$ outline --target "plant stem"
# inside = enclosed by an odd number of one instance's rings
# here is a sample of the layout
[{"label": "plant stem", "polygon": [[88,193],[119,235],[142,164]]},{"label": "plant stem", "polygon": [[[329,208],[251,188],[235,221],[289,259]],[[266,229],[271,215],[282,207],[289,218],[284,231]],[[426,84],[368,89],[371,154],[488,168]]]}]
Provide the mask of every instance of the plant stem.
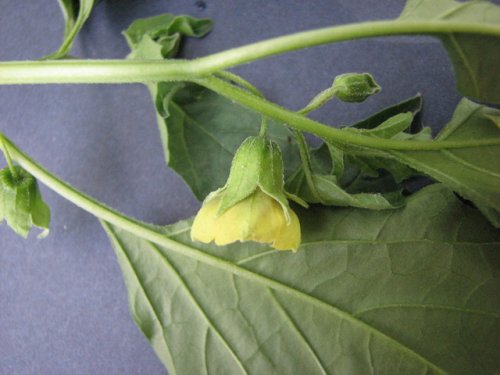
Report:
[{"label": "plant stem", "polygon": [[[253,94],[261,98],[265,98],[263,94],[253,85],[249,82],[243,78],[234,73],[227,71],[219,71],[214,73],[214,75],[234,83],[244,88]],[[262,115],[261,124],[260,128],[259,135],[263,137],[267,135],[268,125],[268,121],[266,116]]]},{"label": "plant stem", "polygon": [[66,60],[50,60],[46,61],[28,61],[0,62],[0,84],[43,84],[82,83],[144,83],[160,81],[182,80],[188,76],[192,77],[194,73],[188,73],[190,67],[188,61],[178,60],[161,61],[155,60]]},{"label": "plant stem", "polygon": [[259,97],[264,98],[264,96],[255,86],[245,79],[238,75],[234,73],[227,71],[223,70],[221,71],[215,72],[214,75],[221,78],[234,83],[246,89],[250,92]]},{"label": "plant stem", "polygon": [[428,21],[410,21],[386,20],[337,26],[297,33],[267,40],[228,50],[190,61],[145,61],[123,60],[68,60],[58,61],[6,62],[0,63],[0,84],[34,84],[57,83],[141,83],[172,80],[180,80],[187,77],[203,76],[221,70],[274,55],[309,47],[348,40],[395,35],[470,33],[500,37],[500,26],[488,24],[432,20]]},{"label": "plant stem", "polygon": [[[298,145],[300,157],[301,159],[303,172],[306,179],[306,181],[311,192],[314,197],[318,202],[322,202],[313,179],[313,173],[309,150],[306,140],[302,131],[295,129],[294,128],[293,133]],[[309,107],[309,105],[296,112],[302,115],[306,115],[313,110],[319,107]]]},{"label": "plant stem", "polygon": [[138,222],[108,207],[89,196],[84,194],[79,191],[50,173],[24,153],[11,142],[0,132],[0,144],[5,155],[10,154],[15,161],[24,169],[40,181],[49,187],[58,194],[72,202],[76,205],[97,217],[126,229],[130,229],[131,225],[137,224]]},{"label": "plant stem", "polygon": [[322,203],[322,200],[316,188],[313,178],[313,174],[310,156],[309,150],[304,136],[302,132],[298,130],[294,130],[293,132],[299,148],[300,157],[302,162],[302,167],[306,181],[311,192],[313,196],[318,202]]},{"label": "plant stem", "polygon": [[291,128],[307,132],[315,135],[328,141],[332,141],[342,144],[354,145],[379,150],[412,150],[419,151],[477,147],[495,145],[500,145],[500,139],[470,139],[462,141],[401,141],[389,139],[376,138],[365,135],[348,132],[322,124],[297,113],[286,109],[264,99],[255,96],[239,88],[225,82],[215,77],[207,77],[200,79],[193,79],[192,81],[204,86],[222,95],[264,115],[287,124]]},{"label": "plant stem", "polygon": [[267,135],[268,127],[267,118],[264,116],[262,116],[262,119],[259,134],[262,137],[266,137]]},{"label": "plant stem", "polygon": [[15,170],[10,154],[4,142],[5,142],[5,139],[2,135],[0,138],[0,144],[4,155],[7,162],[8,167],[12,175],[13,179],[16,179],[17,177],[17,173]]}]

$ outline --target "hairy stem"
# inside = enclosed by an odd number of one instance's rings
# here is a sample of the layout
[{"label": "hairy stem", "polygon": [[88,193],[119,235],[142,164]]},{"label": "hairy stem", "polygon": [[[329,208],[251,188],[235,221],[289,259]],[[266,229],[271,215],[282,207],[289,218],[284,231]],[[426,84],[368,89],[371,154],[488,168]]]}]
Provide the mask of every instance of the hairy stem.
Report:
[{"label": "hairy stem", "polygon": [[249,108],[269,117],[282,122],[294,129],[307,132],[315,135],[328,141],[349,145],[354,145],[379,150],[415,150],[419,151],[430,150],[437,150],[459,148],[466,148],[500,144],[500,139],[472,139],[460,141],[402,141],[387,139],[377,138],[333,128],[308,118],[302,115],[279,106],[262,98],[256,96],[215,77],[207,77],[199,79],[194,79],[193,81],[208,88]]},{"label": "hairy stem", "polygon": [[481,34],[500,37],[500,26],[488,24],[432,20],[428,21],[410,21],[386,20],[337,26],[297,33],[267,40],[228,50],[190,61],[143,61],[121,60],[70,60],[58,61],[6,62],[0,63],[0,84],[33,84],[56,83],[141,83],[172,80],[180,80],[186,77],[204,76],[214,72],[274,55],[309,47],[325,44],[356,39],[396,35],[467,33]]},{"label": "hairy stem", "polygon": [[[264,99],[265,99],[264,95],[253,85],[249,82],[243,78],[236,74],[228,71],[221,71],[213,73],[214,75],[223,79],[234,83],[247,90],[253,94]],[[263,115],[262,117],[260,130],[259,133],[260,136],[266,136],[268,128],[268,122],[267,117]]]},{"label": "hairy stem", "polygon": [[219,71],[214,73],[214,75],[225,80],[232,82],[247,90],[257,96],[263,98],[265,98],[263,94],[252,84],[251,83],[240,76],[234,73],[227,71],[222,70],[224,71]]}]

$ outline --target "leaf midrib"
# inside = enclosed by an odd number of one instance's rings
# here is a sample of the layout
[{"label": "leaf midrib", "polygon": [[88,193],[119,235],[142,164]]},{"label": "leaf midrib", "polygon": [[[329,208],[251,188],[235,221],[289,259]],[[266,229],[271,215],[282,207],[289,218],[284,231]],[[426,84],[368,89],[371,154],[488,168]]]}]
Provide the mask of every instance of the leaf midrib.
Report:
[{"label": "leaf midrib", "polygon": [[378,306],[374,306],[370,307],[354,312],[352,315],[356,317],[370,312],[382,310],[397,309],[422,309],[443,310],[452,311],[469,314],[474,314],[488,316],[496,319],[500,319],[500,314],[490,311],[485,311],[481,310],[464,308],[453,306],[440,305],[426,304],[414,304],[401,303],[397,304],[391,304]]},{"label": "leaf midrib", "polygon": [[435,18],[437,19],[444,20],[455,13],[459,12],[460,11],[465,8],[469,7],[469,6],[474,4],[474,2],[472,0],[471,2],[461,3],[457,4],[456,6],[449,9],[444,12],[436,17]]},{"label": "leaf midrib", "polygon": [[189,299],[194,306],[198,309],[200,314],[203,318],[208,326],[217,336],[221,341],[223,345],[240,368],[244,374],[248,375],[248,372],[244,366],[242,361],[232,349],[221,332],[214,324],[208,316],[205,311],[196,299],[194,295],[182,276],[181,276],[179,272],[163,253],[159,250],[157,246],[152,243],[148,241],[148,243],[153,250],[159,255],[163,262],[166,268],[176,277],[180,284],[184,289]]},{"label": "leaf midrib", "polygon": [[151,299],[142,284],[142,282],[135,271],[135,269],[132,265],[132,263],[127,254],[124,250],[113,229],[112,230],[113,225],[103,220],[100,220],[101,224],[113,243],[119,248],[120,248],[127,262],[127,264],[132,271],[135,278],[144,295],[145,298],[153,313],[155,319],[162,329],[162,334],[163,342],[167,351],[168,358],[167,359],[169,365],[169,371],[171,371],[173,375],[177,375],[178,373],[168,344],[163,330],[163,325],[160,319],[159,315],[154,306]]},{"label": "leaf midrib", "polygon": [[461,164],[462,164],[472,170],[477,171],[484,174],[496,179],[500,179],[500,174],[490,170],[481,167],[469,162],[462,157],[460,157],[456,155],[452,152],[447,150],[441,150],[441,152],[449,158]]},{"label": "leaf midrib", "polygon": [[186,119],[199,130],[207,135],[213,142],[219,146],[221,150],[227,152],[230,156],[234,156],[234,152],[230,150],[224,145],[211,133],[204,127],[194,118],[187,113],[183,108],[174,101],[173,100],[168,104],[172,105],[179,111],[183,114]]}]

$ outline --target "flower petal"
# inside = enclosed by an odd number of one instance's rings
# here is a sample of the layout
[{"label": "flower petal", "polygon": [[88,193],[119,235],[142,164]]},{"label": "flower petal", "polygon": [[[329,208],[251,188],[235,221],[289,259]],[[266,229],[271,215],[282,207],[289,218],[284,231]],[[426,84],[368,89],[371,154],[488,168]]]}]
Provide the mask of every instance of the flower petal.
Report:
[{"label": "flower petal", "polygon": [[214,229],[214,237],[216,245],[225,245],[233,242],[245,240],[250,230],[251,199],[252,196],[243,200],[229,209],[217,218],[216,225]]},{"label": "flower petal", "polygon": [[195,218],[191,232],[192,239],[207,243],[214,241],[218,245],[225,245],[238,241],[254,241],[271,244],[275,248],[281,250],[296,250],[300,244],[300,223],[295,213],[288,207],[286,213],[278,201],[258,188],[251,195],[229,208],[222,214],[217,216],[221,200],[221,196],[216,196],[205,202]]},{"label": "flower petal", "polygon": [[289,209],[290,221],[289,225],[285,221],[285,225],[281,229],[272,245],[275,248],[279,250],[291,250],[296,251],[300,245],[301,239],[301,234],[300,223],[297,216],[293,210]]},{"label": "flower petal", "polygon": [[214,240],[216,225],[216,215],[220,202],[220,197],[215,197],[205,202],[197,214],[194,220],[191,230],[191,239],[194,241],[198,241],[208,243]]},{"label": "flower petal", "polygon": [[251,240],[264,243],[272,243],[274,240],[285,220],[280,204],[272,198],[258,189],[254,195],[252,203],[251,214],[251,225],[247,240]]}]

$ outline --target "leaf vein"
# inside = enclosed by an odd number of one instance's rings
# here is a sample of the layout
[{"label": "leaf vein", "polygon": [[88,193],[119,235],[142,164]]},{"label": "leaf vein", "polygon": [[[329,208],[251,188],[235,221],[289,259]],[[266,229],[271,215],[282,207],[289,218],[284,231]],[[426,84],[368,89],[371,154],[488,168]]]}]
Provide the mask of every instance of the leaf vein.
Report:
[{"label": "leaf vein", "polygon": [[217,336],[221,341],[223,345],[241,369],[243,373],[248,374],[248,373],[241,360],[231,348],[222,334],[219,330],[210,319],[207,315],[205,311],[199,303],[195,297],[185,281],[178,271],[174,266],[168,259],[166,255],[153,243],[148,241],[151,247],[159,256],[162,260],[164,264],[169,270],[177,278],[179,282],[183,287],[188,297],[204,319],[211,330],[216,333]]},{"label": "leaf vein", "polygon": [[478,97],[480,96],[480,92],[478,83],[475,75],[469,61],[460,45],[458,43],[454,35],[453,34],[449,34],[449,38],[451,42],[455,48],[460,57],[463,61],[463,64],[467,71],[474,88],[475,96]]},{"label": "leaf vein", "polygon": [[322,374],[328,375],[328,373],[320,359],[318,354],[313,347],[305,335],[296,323],[282,304],[277,300],[275,293],[271,289],[267,289],[271,297],[271,298],[282,314],[287,320],[300,338],[301,338],[308,350],[312,355],[316,363]]},{"label": "leaf vein", "polygon": [[452,152],[448,150],[441,150],[441,152],[451,159],[460,163],[472,169],[491,176],[496,178],[500,178],[500,173],[496,173],[490,170],[477,166],[456,155]]},{"label": "leaf vein", "polygon": [[195,119],[187,114],[179,105],[172,101],[171,105],[175,106],[177,110],[181,111],[182,112],[184,117],[189,120],[189,123],[193,125],[202,132],[204,133],[210,138],[224,151],[228,153],[232,156],[234,155],[234,152],[230,150],[224,145],[211,133],[204,127]]}]

